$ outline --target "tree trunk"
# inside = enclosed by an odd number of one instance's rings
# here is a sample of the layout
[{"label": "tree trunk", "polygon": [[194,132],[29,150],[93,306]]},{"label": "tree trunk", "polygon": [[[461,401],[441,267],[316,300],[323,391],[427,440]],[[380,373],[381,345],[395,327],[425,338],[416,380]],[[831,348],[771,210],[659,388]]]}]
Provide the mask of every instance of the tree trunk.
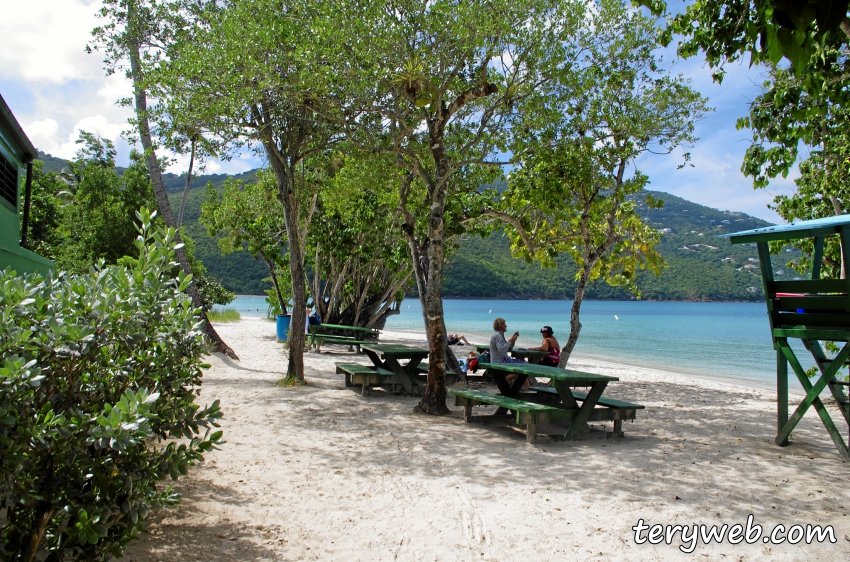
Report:
[{"label": "tree trunk", "polygon": [[288,311],[280,290],[277,277],[275,271],[275,264],[266,258],[263,252],[261,250],[260,255],[270,272],[270,275],[272,282],[279,304],[281,310],[283,314],[287,314]]},{"label": "tree trunk", "polygon": [[191,151],[190,160],[188,168],[187,177],[182,196],[176,226],[178,229],[182,226],[182,222],[187,195],[189,190],[192,176],[196,144],[194,138],[191,142]]},{"label": "tree trunk", "polygon": [[39,502],[31,527],[32,530],[27,540],[26,548],[20,559],[27,562],[33,562],[38,552],[46,530],[54,511],[53,506],[48,502]]},{"label": "tree trunk", "polygon": [[289,350],[286,378],[294,378],[302,382],[305,380],[304,363],[304,348],[306,341],[306,276],[304,248],[300,225],[300,206],[295,190],[295,164],[278,150],[270,131],[266,128],[261,131],[262,141],[278,184],[278,197],[283,207],[285,224],[288,241],[290,274],[293,302],[288,340]]},{"label": "tree trunk", "polygon": [[[135,101],[135,110],[141,142],[145,152],[147,168],[151,179],[161,217],[168,227],[176,227],[174,217],[162,178],[162,173],[153,146],[147,114],[147,105],[146,92],[141,79],[141,59],[139,38],[135,36],[134,3],[130,2],[128,6],[128,31],[129,35],[128,54],[130,59]],[[233,359],[239,359],[235,353],[219,336],[203,311],[200,296],[196,285],[193,281],[186,290],[192,300],[193,306],[198,310],[203,322],[202,329],[213,345],[213,352],[221,352]],[[176,257],[182,271],[187,274],[192,274],[184,247],[180,247],[176,252]],[[180,243],[180,235],[178,230],[176,242]]]},{"label": "tree trunk", "polygon": [[562,347],[560,356],[559,367],[565,368],[579,337],[582,326],[580,322],[580,309],[586,290],[588,283],[589,272],[592,268],[593,263],[588,266],[586,265],[578,282],[574,295],[573,303],[571,307],[570,322],[570,332],[566,344]]},{"label": "tree trunk", "polygon": [[442,281],[445,256],[445,208],[447,193],[447,179],[450,175],[450,170],[445,153],[442,148],[443,139],[439,133],[432,133],[432,149],[437,165],[437,183],[429,188],[430,200],[430,210],[428,224],[427,275],[427,284],[425,288],[423,313],[429,346],[429,369],[425,391],[415,410],[434,415],[442,415],[450,413],[446,403],[446,371],[447,343],[442,294]]},{"label": "tree trunk", "polygon": [[294,194],[290,189],[285,198],[284,210],[289,242],[290,264],[293,300],[290,329],[288,340],[289,346],[289,359],[287,369],[287,377],[295,378],[301,381],[305,381],[303,354],[306,341],[305,331],[306,327],[306,276],[304,264],[304,255],[298,227],[298,206]]}]

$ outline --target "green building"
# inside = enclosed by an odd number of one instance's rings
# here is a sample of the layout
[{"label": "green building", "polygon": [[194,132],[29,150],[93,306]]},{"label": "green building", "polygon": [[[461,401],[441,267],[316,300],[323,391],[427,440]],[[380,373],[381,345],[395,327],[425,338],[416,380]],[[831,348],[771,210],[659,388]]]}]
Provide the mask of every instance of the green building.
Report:
[{"label": "green building", "polygon": [[20,274],[34,272],[45,274],[53,268],[53,262],[22,247],[26,242],[26,229],[21,239],[20,217],[22,215],[26,226],[29,216],[29,200],[32,178],[32,162],[37,156],[37,151],[25,134],[2,97],[0,95],[0,270],[11,268]]}]

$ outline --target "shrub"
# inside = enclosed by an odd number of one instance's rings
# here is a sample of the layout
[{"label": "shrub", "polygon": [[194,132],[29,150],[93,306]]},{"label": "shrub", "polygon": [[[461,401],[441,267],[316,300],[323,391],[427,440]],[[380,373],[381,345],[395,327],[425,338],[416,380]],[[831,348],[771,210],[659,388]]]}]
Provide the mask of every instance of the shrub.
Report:
[{"label": "shrub", "polygon": [[0,357],[0,497],[5,507],[0,558],[11,560],[93,560],[120,556],[128,542],[145,529],[149,511],[178,503],[179,495],[160,481],[181,476],[221,439],[221,431],[212,431],[221,415],[218,401],[203,409],[195,404],[202,376],[200,356],[206,349],[196,312],[183,292],[190,278],[181,273],[174,279],[175,230],[152,229],[150,212],[140,211],[139,259],[133,267],[98,265],[85,274],[42,278],[37,275],[17,276],[8,271],[0,272]]}]

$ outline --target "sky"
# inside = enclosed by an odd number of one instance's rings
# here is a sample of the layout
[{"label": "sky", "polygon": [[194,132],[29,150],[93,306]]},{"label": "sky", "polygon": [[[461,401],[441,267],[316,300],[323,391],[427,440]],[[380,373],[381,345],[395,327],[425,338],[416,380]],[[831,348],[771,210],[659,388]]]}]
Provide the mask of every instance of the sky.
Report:
[{"label": "sky", "polygon": [[[0,0],[1,13],[10,14],[26,12],[26,20],[19,18],[0,18],[0,92],[31,141],[38,149],[57,157],[73,159],[78,147],[75,142],[81,129],[116,142],[118,165],[127,165],[131,147],[122,138],[122,132],[129,130],[128,119],[132,117],[132,109],[118,106],[116,100],[132,95],[131,83],[120,72],[106,77],[100,53],[86,54],[85,47],[91,38],[91,30],[100,23],[96,15],[101,0],[28,0],[24,11],[19,0]],[[676,170],[682,159],[678,155],[664,156],[645,155],[636,164],[651,179],[649,189],[666,192],[716,209],[739,211],[773,222],[783,222],[767,206],[777,194],[794,192],[793,174],[786,179],[774,180],[767,189],[753,190],[751,179],[745,177],[739,170],[751,136],[748,130],[736,130],[735,121],[747,114],[748,104],[760,93],[765,71],[740,65],[730,65],[722,85],[712,83],[710,70],[698,55],[684,62],[668,55],[664,58],[674,71],[689,78],[693,87],[709,99],[709,105],[716,110],[697,123],[696,134],[700,139],[690,150],[692,167]],[[263,165],[262,158],[247,152],[227,162],[208,161],[205,173],[240,173]],[[168,171],[185,174],[188,158],[178,158]]]}]

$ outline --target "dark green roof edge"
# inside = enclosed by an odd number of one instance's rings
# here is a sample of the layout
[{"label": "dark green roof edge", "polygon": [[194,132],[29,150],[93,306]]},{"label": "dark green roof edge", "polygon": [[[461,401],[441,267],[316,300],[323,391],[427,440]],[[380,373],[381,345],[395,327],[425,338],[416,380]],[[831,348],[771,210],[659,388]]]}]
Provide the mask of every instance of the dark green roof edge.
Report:
[{"label": "dark green roof edge", "polygon": [[0,123],[5,129],[9,131],[12,140],[18,144],[18,148],[30,159],[35,159],[37,156],[37,150],[28,138],[12,113],[1,94],[0,95]]}]

